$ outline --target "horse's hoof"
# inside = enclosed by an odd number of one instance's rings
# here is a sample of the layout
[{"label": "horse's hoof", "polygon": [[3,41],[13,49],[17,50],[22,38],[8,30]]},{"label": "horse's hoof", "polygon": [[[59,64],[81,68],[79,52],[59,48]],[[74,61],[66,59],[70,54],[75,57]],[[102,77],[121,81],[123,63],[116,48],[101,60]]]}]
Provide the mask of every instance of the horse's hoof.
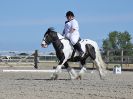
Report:
[{"label": "horse's hoof", "polygon": [[51,77],[51,80],[55,80],[55,78],[53,77]]},{"label": "horse's hoof", "polygon": [[101,80],[105,80],[105,77],[101,76],[103,77],[100,77]]},{"label": "horse's hoof", "polygon": [[103,80],[105,80],[105,75],[100,75],[100,79]]},{"label": "horse's hoof", "polygon": [[52,76],[51,79],[52,80],[57,80],[58,76],[57,74],[56,74]]},{"label": "horse's hoof", "polygon": [[81,80],[82,79],[81,75],[80,75],[76,77],[77,80]]}]

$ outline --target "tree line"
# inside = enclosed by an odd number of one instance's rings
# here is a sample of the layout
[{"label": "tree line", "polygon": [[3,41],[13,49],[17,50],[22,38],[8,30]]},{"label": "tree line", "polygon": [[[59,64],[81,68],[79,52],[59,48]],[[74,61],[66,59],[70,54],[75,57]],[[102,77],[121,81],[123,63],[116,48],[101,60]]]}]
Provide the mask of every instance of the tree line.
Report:
[{"label": "tree line", "polygon": [[133,43],[131,42],[132,38],[129,32],[126,31],[122,32],[114,31],[109,33],[107,38],[105,39],[103,39],[103,43],[102,47],[103,53],[104,54],[106,55],[108,50],[114,50],[112,54],[116,55],[120,55],[121,54],[119,50],[124,50],[124,55],[127,56],[133,56]]}]

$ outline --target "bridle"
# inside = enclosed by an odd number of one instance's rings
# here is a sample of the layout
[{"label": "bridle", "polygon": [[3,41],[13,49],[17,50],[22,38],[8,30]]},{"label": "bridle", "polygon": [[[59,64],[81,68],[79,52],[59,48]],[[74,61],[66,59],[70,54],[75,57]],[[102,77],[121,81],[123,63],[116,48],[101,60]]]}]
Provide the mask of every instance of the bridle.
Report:
[{"label": "bridle", "polygon": [[[61,40],[65,39],[66,41],[66,38],[64,37],[60,39],[57,39],[50,41],[53,42],[53,43],[58,41],[58,40],[62,41]],[[43,42],[44,40],[48,46],[50,43],[46,40],[43,38]],[[47,33],[46,35],[48,35]]]}]

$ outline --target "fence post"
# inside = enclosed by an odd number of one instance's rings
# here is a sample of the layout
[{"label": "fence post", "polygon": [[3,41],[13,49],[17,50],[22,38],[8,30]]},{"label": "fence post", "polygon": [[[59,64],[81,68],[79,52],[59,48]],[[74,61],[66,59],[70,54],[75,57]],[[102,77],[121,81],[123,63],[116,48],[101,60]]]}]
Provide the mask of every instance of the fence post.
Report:
[{"label": "fence post", "polygon": [[94,61],[93,63],[93,71],[94,69]]},{"label": "fence post", "polygon": [[38,69],[38,50],[35,50],[34,57],[34,68],[37,69]]},{"label": "fence post", "polygon": [[109,61],[110,60],[109,57],[110,59],[109,53],[110,55],[110,50],[107,50],[107,65],[106,69],[108,69]]},{"label": "fence post", "polygon": [[121,51],[121,69],[123,65],[123,48]]},{"label": "fence post", "polygon": [[128,68],[129,66],[129,55],[127,60]]}]

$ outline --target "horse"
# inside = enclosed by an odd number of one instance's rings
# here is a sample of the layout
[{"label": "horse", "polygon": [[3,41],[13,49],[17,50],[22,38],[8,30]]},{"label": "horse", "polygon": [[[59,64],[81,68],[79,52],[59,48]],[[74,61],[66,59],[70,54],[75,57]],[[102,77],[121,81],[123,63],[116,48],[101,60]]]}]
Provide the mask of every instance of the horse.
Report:
[{"label": "horse", "polygon": [[[55,70],[56,71],[52,74],[51,79],[56,80],[58,78],[58,74],[60,73],[63,66],[66,68],[70,76],[70,79],[81,79],[83,75],[86,71],[87,70],[85,66],[86,62],[86,60],[89,56],[91,58],[96,66],[97,69],[99,73],[100,78],[104,77],[105,75],[105,64],[102,59],[99,49],[99,48],[96,42],[89,39],[85,39],[79,40],[79,42],[84,53],[84,56],[82,57],[80,57],[80,55],[78,51],[76,50],[74,50],[74,48],[70,42],[69,40],[64,37],[59,33],[57,32],[52,28],[48,28],[48,29],[44,35],[44,37],[42,41],[41,45],[43,48],[47,48],[52,42],[52,44],[54,48],[58,59],[59,59],[59,63]],[[69,66],[68,61],[72,61],[75,62],[79,61],[81,69],[80,70],[78,74],[73,68]]]}]

